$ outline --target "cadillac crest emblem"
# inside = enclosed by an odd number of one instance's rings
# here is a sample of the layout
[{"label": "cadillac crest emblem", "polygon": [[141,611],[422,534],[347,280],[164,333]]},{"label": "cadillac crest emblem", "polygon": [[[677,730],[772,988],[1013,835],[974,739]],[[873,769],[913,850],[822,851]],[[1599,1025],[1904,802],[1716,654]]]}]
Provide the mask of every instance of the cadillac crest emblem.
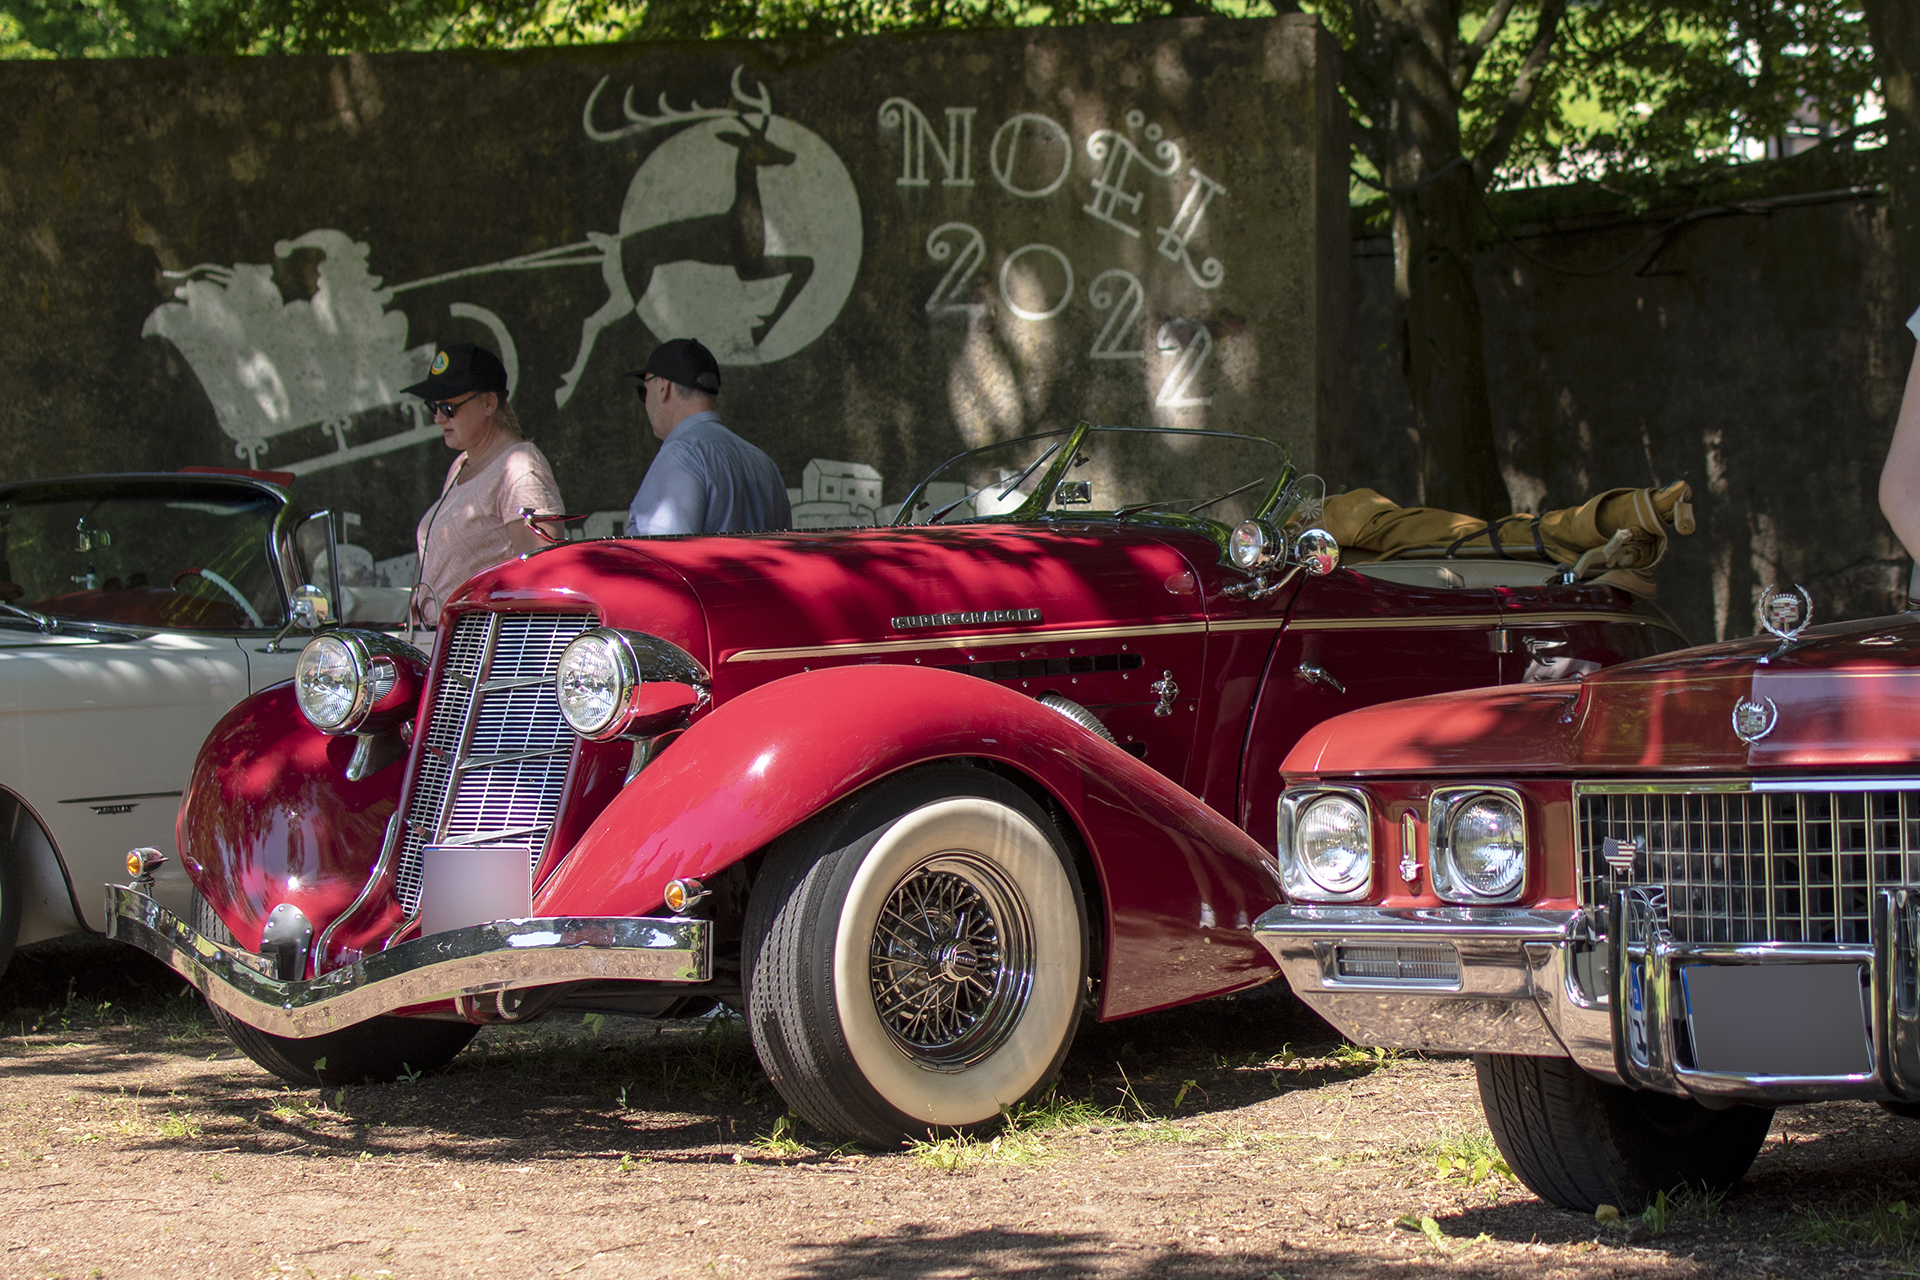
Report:
[{"label": "cadillac crest emblem", "polygon": [[1768,632],[1783,641],[1792,641],[1804,630],[1811,620],[1812,604],[1810,595],[1804,588],[1797,585],[1787,589],[1770,584],[1761,594],[1757,608],[1760,625]]},{"label": "cadillac crest emblem", "polygon": [[1733,730],[1738,738],[1744,742],[1751,744],[1764,738],[1774,730],[1778,717],[1778,708],[1770,698],[1762,695],[1743,697],[1735,704],[1731,718]]}]

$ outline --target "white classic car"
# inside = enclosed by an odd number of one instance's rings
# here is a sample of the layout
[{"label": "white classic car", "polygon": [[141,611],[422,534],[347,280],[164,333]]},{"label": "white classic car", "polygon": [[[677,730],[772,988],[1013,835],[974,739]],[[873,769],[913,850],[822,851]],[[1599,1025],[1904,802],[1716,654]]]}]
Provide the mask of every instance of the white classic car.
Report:
[{"label": "white classic car", "polygon": [[221,716],[248,694],[289,679],[306,636],[287,632],[341,612],[376,624],[403,616],[404,591],[339,585],[334,565],[353,563],[352,548],[337,547],[331,513],[296,511],[284,486],[255,474],[211,472],[101,475],[0,484],[0,820],[0,971],[17,944],[102,928],[100,883],[121,877],[128,849],[151,845],[169,856],[156,876],[155,891],[184,911],[192,888],[173,855],[175,820],[182,790],[200,744]]}]

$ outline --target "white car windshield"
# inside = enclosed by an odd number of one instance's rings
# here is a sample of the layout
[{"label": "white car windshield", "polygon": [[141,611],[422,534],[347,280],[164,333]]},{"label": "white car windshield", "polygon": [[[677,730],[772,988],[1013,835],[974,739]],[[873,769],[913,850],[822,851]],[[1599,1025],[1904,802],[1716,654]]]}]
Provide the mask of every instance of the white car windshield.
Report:
[{"label": "white car windshield", "polygon": [[1060,430],[993,444],[959,455],[932,472],[895,518],[901,524],[954,523],[963,520],[1131,515],[1152,512],[1193,515],[1231,526],[1256,511],[1289,462],[1286,450],[1271,440],[1228,433],[1119,427],[1093,427],[1081,438],[1071,459],[1061,457],[1074,432]]},{"label": "white car windshield", "polygon": [[147,628],[226,631],[276,627],[283,616],[281,592],[268,547],[281,501],[268,491],[184,479],[161,484],[137,480],[83,480],[14,487],[0,494],[0,602],[11,607],[0,620],[18,626],[22,609],[51,618]]}]

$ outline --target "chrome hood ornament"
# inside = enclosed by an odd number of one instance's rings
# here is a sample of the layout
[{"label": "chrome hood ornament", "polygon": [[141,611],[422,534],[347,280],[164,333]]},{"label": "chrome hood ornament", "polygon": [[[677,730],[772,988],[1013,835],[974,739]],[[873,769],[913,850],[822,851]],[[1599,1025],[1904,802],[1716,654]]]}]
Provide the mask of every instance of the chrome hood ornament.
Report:
[{"label": "chrome hood ornament", "polygon": [[1780,645],[1758,660],[1758,665],[1766,665],[1774,658],[1784,653],[1811,622],[1812,606],[1810,594],[1797,584],[1789,588],[1769,584],[1761,594],[1756,609],[1760,627],[1780,640]]}]

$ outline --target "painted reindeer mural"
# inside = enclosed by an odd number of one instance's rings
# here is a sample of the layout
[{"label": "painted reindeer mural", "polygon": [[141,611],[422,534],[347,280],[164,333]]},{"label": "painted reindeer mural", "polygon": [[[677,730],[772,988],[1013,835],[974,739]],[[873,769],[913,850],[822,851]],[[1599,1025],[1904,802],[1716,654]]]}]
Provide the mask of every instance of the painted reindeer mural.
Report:
[{"label": "painted reindeer mural", "polygon": [[650,224],[651,176],[644,165],[630,186],[617,234],[589,233],[587,240],[602,252],[602,270],[608,293],[607,301],[584,321],[577,359],[554,396],[558,405],[566,404],[585,368],[600,331],[634,312],[639,299],[644,298],[659,267],[685,262],[732,268],[742,283],[788,277],[776,304],[750,331],[755,344],[761,342],[791,306],[814,272],[812,257],[768,253],[767,221],[760,194],[759,169],[793,164],[796,155],[767,137],[773,118],[770,91],[763,83],[757,96],[747,94],[741,86],[741,68],[732,77],[732,95],[743,107],[756,108],[761,122],[755,126],[751,112],[737,107],[703,108],[695,101],[686,112],[671,108],[662,92],[657,116],[635,111],[630,88],[622,103],[629,126],[613,131],[599,131],[592,123],[593,106],[606,81],[602,80],[588,100],[583,117],[589,137],[604,142],[643,130],[707,120],[732,120],[739,131],[714,131],[710,137],[736,150],[732,204],[723,211]]}]

